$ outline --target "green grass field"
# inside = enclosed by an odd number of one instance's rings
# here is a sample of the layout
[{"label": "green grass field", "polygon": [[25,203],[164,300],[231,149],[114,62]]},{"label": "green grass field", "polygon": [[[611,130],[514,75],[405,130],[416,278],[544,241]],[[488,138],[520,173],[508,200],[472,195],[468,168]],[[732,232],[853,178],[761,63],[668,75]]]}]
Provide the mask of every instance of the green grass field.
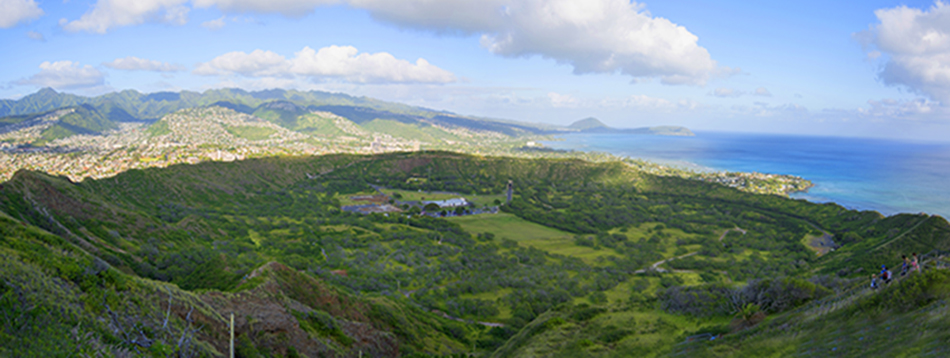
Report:
[{"label": "green grass field", "polygon": [[395,200],[403,201],[438,200],[443,200],[464,197],[458,194],[434,193],[422,192],[406,190],[390,189],[383,189],[382,191],[387,195],[391,197],[397,193],[402,197]]},{"label": "green grass field", "polygon": [[497,200],[503,204],[506,200],[506,194],[496,194],[494,195],[478,195],[466,196],[466,200],[467,199],[478,207],[491,206],[495,206],[494,201]]},{"label": "green grass field", "polygon": [[360,205],[369,204],[369,202],[365,201],[359,201],[353,200],[350,198],[360,196],[366,196],[379,195],[375,190],[368,190],[352,194],[344,195],[337,195],[336,197],[339,201],[342,206],[356,205]]},{"label": "green grass field", "polygon": [[499,213],[446,218],[447,220],[457,223],[464,229],[472,233],[478,233],[491,232],[499,239],[507,238],[515,241],[522,245],[536,248],[554,254],[577,257],[590,264],[598,264],[598,257],[615,255],[612,250],[597,250],[587,247],[575,245],[572,234],[527,221],[511,214]]}]

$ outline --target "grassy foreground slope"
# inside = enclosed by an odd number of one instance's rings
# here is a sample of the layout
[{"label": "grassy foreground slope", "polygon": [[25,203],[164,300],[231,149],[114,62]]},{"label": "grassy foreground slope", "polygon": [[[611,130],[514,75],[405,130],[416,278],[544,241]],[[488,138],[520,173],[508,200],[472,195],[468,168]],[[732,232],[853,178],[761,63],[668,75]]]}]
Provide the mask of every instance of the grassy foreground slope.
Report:
[{"label": "grassy foreground slope", "polygon": [[[26,170],[0,185],[0,210],[6,213],[4,241],[27,228],[59,241],[41,257],[86,257],[77,272],[99,264],[110,275],[150,287],[167,287],[195,304],[171,309],[187,327],[189,307],[196,307],[191,320],[208,317],[193,340],[221,352],[221,316],[238,310],[246,349],[269,355],[286,355],[289,341],[298,353],[351,356],[362,350],[382,356],[423,352],[437,354],[472,352],[485,356],[658,356],[686,351],[714,355],[790,352],[813,343],[797,340],[819,327],[807,325],[856,306],[851,316],[835,318],[855,327],[882,322],[860,318],[868,311],[912,325],[933,312],[941,317],[944,275],[916,285],[926,298],[896,311],[875,298],[888,293],[856,291],[879,263],[896,264],[900,254],[912,250],[937,255],[950,249],[950,225],[941,217],[921,215],[882,216],[876,213],[851,211],[833,204],[816,204],[775,196],[750,194],[716,184],[648,174],[624,163],[479,157],[443,152],[268,158],[129,171],[110,178],[76,182]],[[391,214],[360,215],[339,210],[350,195],[371,192],[370,184],[390,188],[389,193],[452,192],[465,196],[500,197],[510,179],[515,185],[515,198],[502,214],[447,219]],[[50,265],[22,259],[42,249],[5,242],[4,248],[28,269],[80,287],[54,302],[73,302],[99,290],[124,302],[148,302],[162,319],[169,290],[152,288],[151,295],[129,293],[108,281],[95,290]],[[141,350],[137,342],[89,322],[88,329],[116,349]],[[833,234],[839,248],[819,258],[802,241],[823,231]],[[82,307],[81,313],[102,326],[117,308]],[[689,336],[726,333],[711,346],[678,345]],[[11,271],[3,274],[5,293],[39,289],[28,283],[10,284]],[[143,328],[147,338],[158,342],[160,330]],[[443,315],[483,322],[486,326],[445,319]],[[13,331],[20,343],[30,331]],[[924,343],[939,341],[943,327]],[[58,337],[75,337],[64,328]],[[76,327],[77,320],[55,327]],[[890,297],[914,297],[900,292]]]},{"label": "grassy foreground slope", "polygon": [[0,331],[0,356],[64,356],[68,355],[109,356],[145,355],[150,356],[225,356],[228,349],[228,316],[234,312],[238,356],[281,356],[297,354],[304,356],[354,356],[361,352],[369,356],[394,356],[416,351],[444,353],[462,349],[464,345],[442,333],[466,334],[466,328],[459,323],[435,317],[403,302],[383,297],[355,297],[278,263],[270,263],[255,270],[230,291],[207,290],[195,292],[182,290],[176,285],[141,278],[123,272],[61,238],[0,213],[0,311],[4,318]]}]

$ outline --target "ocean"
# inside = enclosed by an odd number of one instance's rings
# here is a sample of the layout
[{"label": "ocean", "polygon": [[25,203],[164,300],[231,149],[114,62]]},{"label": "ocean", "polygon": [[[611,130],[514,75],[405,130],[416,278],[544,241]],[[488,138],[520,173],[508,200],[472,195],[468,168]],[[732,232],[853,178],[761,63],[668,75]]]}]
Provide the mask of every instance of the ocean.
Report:
[{"label": "ocean", "polygon": [[886,215],[901,213],[928,213],[950,218],[950,143],[935,143],[874,139],[712,132],[695,132],[695,137],[683,137],[619,134],[571,134],[558,136],[559,140],[542,142],[550,148],[603,152],[696,170],[756,172],[796,175],[812,181],[816,185],[806,192],[790,194],[794,198],[800,198],[819,203],[834,202],[850,209],[874,210]]}]

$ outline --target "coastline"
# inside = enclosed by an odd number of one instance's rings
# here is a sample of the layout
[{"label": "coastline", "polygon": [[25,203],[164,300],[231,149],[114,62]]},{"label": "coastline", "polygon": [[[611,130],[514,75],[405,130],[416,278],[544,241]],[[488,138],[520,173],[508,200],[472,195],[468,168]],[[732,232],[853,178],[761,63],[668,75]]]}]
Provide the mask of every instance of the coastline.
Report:
[{"label": "coastline", "polygon": [[552,148],[590,152],[606,152],[618,157],[637,158],[664,166],[708,172],[755,173],[778,173],[807,180],[809,184],[783,190],[783,196],[819,203],[832,202],[850,209],[876,211],[887,216],[903,213],[950,216],[950,201],[940,199],[950,198],[950,187],[945,185],[946,178],[950,176],[950,143],[908,142],[894,140],[713,132],[697,131],[695,137],[637,136],[594,134],[561,134],[549,141],[544,139],[543,144]]}]

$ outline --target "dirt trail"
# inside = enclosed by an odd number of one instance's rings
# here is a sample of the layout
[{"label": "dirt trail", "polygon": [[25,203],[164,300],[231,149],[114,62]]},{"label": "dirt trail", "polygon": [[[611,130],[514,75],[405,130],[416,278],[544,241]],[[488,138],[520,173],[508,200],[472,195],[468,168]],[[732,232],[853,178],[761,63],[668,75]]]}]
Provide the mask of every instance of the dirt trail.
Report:
[{"label": "dirt trail", "polygon": [[[664,259],[652,264],[649,269],[642,269],[634,271],[634,274],[644,273],[648,270],[653,270],[659,272],[694,272],[691,270],[669,270],[658,267],[665,263],[670,261],[687,257],[692,256],[698,254],[698,251],[682,255],[670,258]],[[721,235],[718,240],[720,243],[730,231],[736,231],[741,232],[744,236],[747,232],[747,231],[738,227],[733,228],[725,230]]]},{"label": "dirt trail", "polygon": [[816,251],[819,256],[826,254],[832,250],[836,246],[833,240],[833,235],[814,224],[810,222],[804,221],[808,224],[814,228],[822,233],[822,236],[813,238],[808,242],[808,246],[812,249]]},{"label": "dirt trail", "polygon": [[650,269],[640,269],[633,272],[635,274],[644,273],[650,270],[654,270],[658,272],[693,272],[690,270],[667,270],[658,266],[670,261],[683,258],[691,256],[698,254],[698,251],[695,252],[693,252],[678,256],[661,260],[651,265]]},{"label": "dirt trail", "polygon": [[744,236],[747,232],[747,231],[738,227],[736,227],[734,228],[725,230],[718,240],[720,242],[722,242],[726,235],[731,231],[736,231],[741,232]]}]

